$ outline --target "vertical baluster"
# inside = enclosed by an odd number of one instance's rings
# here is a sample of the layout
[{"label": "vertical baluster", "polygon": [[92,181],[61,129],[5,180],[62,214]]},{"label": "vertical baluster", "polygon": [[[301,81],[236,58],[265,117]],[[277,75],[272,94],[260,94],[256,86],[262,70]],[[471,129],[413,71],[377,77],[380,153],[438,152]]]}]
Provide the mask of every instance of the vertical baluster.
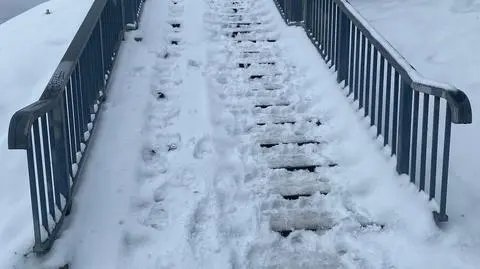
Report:
[{"label": "vertical baluster", "polygon": [[[70,197],[68,184],[69,176],[69,171],[71,164],[66,156],[70,155],[69,147],[70,143],[69,140],[70,136],[68,135],[66,109],[66,104],[63,98],[58,101],[57,105],[49,114],[52,159],[55,190],[55,198],[57,207],[61,210],[64,210],[61,201],[60,194],[67,199]],[[62,95],[66,95],[65,91],[63,91]]]},{"label": "vertical baluster", "polygon": [[438,216],[438,221],[448,221],[448,217],[446,214],[446,204],[448,185],[448,181],[449,159],[450,141],[451,135],[451,111],[447,104],[446,111],[445,125],[444,142],[443,160],[442,173],[441,198],[440,199],[440,216]]},{"label": "vertical baluster", "polygon": [[360,69],[359,90],[359,107],[360,109],[364,107],[365,79],[366,79],[365,74],[365,70],[366,58],[365,53],[366,55],[366,39],[365,34],[364,36],[362,32],[361,45]]},{"label": "vertical baluster", "polygon": [[385,71],[385,59],[383,55],[381,55],[380,60],[380,68],[379,77],[380,75],[379,82],[379,95],[378,100],[379,98],[378,113],[378,118],[377,125],[378,123],[377,130],[377,136],[378,136],[382,133],[383,127],[383,100]]},{"label": "vertical baluster", "polygon": [[72,109],[73,105],[72,104],[71,92],[70,90],[72,86],[70,85],[72,84],[67,84],[66,88],[65,89],[65,97],[66,111],[68,134],[70,138],[69,139],[69,146],[70,150],[69,151],[70,155],[71,163],[76,163],[76,143],[78,135],[75,129],[73,118],[73,114]]},{"label": "vertical baluster", "polygon": [[305,0],[305,16],[306,14],[305,21],[305,26],[310,38],[312,35],[312,30],[311,17],[313,10],[311,6],[312,0]]},{"label": "vertical baluster", "polygon": [[392,67],[390,63],[387,63],[387,78],[386,76],[387,81],[385,89],[386,96],[385,109],[385,119],[384,121],[385,125],[384,142],[384,146],[388,145],[389,139],[390,123],[391,95],[391,83],[392,71]]},{"label": "vertical baluster", "polygon": [[[409,172],[411,136],[412,129],[411,125],[412,103],[412,96],[413,90],[409,82],[405,81],[402,81],[400,100],[398,102],[400,107],[399,128],[397,163],[397,172],[400,174],[408,174]],[[397,136],[397,134],[393,133],[393,137]],[[396,91],[398,92],[398,88]]]},{"label": "vertical baluster", "polygon": [[357,27],[356,30],[356,34],[355,53],[355,69],[354,88],[354,100],[358,100],[359,89],[359,85],[360,73],[359,66],[360,68],[360,48],[361,50],[360,41],[360,31]]},{"label": "vertical baluster", "polygon": [[[333,2],[334,9],[335,19],[333,35],[333,41],[334,39],[333,45],[334,53],[334,57],[333,57],[335,65],[334,70],[340,72],[340,57],[339,52],[342,46],[340,42],[340,37],[343,33],[338,32],[343,30],[345,29],[340,28],[341,26],[341,19],[339,15],[338,14],[338,6],[334,3]],[[344,58],[347,55],[343,55]],[[344,75],[339,75],[342,76]]]},{"label": "vertical baluster", "polygon": [[326,24],[327,20],[327,15],[325,11],[326,9],[326,1],[322,0],[321,1],[321,25],[321,50],[323,55],[326,60],[328,60],[326,56],[326,48],[327,40],[326,42],[327,30]]},{"label": "vertical baluster", "polygon": [[376,105],[378,104],[376,103],[377,97],[377,88],[378,68],[378,53],[377,49],[373,46],[373,69],[372,73],[373,75],[372,80],[373,78],[372,85],[372,92],[371,115],[371,119],[370,124],[371,126],[375,125],[378,111]]},{"label": "vertical baluster", "polygon": [[331,18],[330,11],[330,1],[328,0],[324,0],[325,4],[324,15],[325,13],[325,44],[324,48],[325,54],[327,57],[327,63],[329,63],[332,58],[330,52],[330,41],[331,43],[330,34],[330,22]]},{"label": "vertical baluster", "polygon": [[370,95],[371,75],[371,74],[372,55],[371,55],[372,48],[371,44],[369,40],[367,40],[367,44],[366,46],[367,52],[366,73],[365,94],[365,104],[364,115],[365,117],[369,115],[370,101]]},{"label": "vertical baluster", "polygon": [[412,140],[412,154],[410,168],[411,166],[410,175],[410,181],[413,183],[417,182],[416,181],[417,159],[418,136],[418,128],[419,106],[419,92],[415,90],[413,97],[413,109]]},{"label": "vertical baluster", "polygon": [[432,145],[431,165],[430,170],[431,168],[430,179],[430,187],[429,196],[432,200],[435,196],[436,187],[437,157],[438,145],[438,141],[439,131],[438,133],[439,125],[439,115],[440,97],[434,96],[433,122]]},{"label": "vertical baluster", "polygon": [[393,102],[393,113],[392,134],[392,155],[396,155],[397,149],[397,135],[398,137],[397,130],[398,109],[399,101],[399,92],[400,78],[399,74],[395,69],[394,74],[394,85],[393,89],[394,93]]},{"label": "vertical baluster", "polygon": [[[28,140],[27,158],[29,177],[30,195],[33,220],[34,235],[35,241],[35,246],[34,248],[39,246],[42,242],[40,228],[40,220],[38,199],[36,179],[37,179],[35,170],[34,151],[35,144],[32,142],[33,138],[31,137]],[[30,136],[32,132],[31,130]]]},{"label": "vertical baluster", "polygon": [[329,28],[330,30],[330,49],[329,47],[331,61],[331,65],[333,66],[335,62],[335,50],[334,52],[335,46],[335,24],[336,18],[335,13],[334,4],[332,0],[329,1],[330,22]]},{"label": "vertical baluster", "polygon": [[56,220],[55,210],[55,206],[54,204],[55,200],[54,195],[54,184],[52,174],[52,166],[50,149],[51,145],[50,140],[51,142],[51,137],[49,131],[49,126],[50,124],[46,114],[41,117],[42,127],[42,140],[44,150],[45,170],[45,181],[47,186],[48,208],[49,214],[52,216],[53,220]]},{"label": "vertical baluster", "polygon": [[[35,147],[35,157],[37,180],[39,198],[40,214],[40,218],[42,225],[47,232],[47,235],[50,235],[50,232],[48,222],[47,204],[45,192],[45,184],[44,169],[43,158],[44,158],[40,140],[41,140],[40,130],[39,119],[36,119],[33,124],[33,135]],[[47,238],[42,238],[43,241]]]},{"label": "vertical baluster", "polygon": [[348,69],[349,61],[349,45],[350,41],[349,39],[350,35],[349,34],[350,22],[348,18],[343,12],[338,15],[339,20],[338,21],[339,26],[338,27],[339,31],[337,45],[338,43],[337,50],[337,64],[338,68],[337,78],[337,82],[340,83],[345,80],[344,86],[348,85],[348,75],[349,67]]},{"label": "vertical baluster", "polygon": [[321,24],[320,4],[320,0],[314,0],[314,8],[315,16],[314,20],[315,30],[316,46],[317,48],[322,45],[321,44],[320,28]]},{"label": "vertical baluster", "polygon": [[349,89],[349,95],[352,94],[354,85],[354,72],[355,52],[355,35],[356,29],[355,25],[351,22],[350,29],[349,50],[349,77],[348,81]]},{"label": "vertical baluster", "polygon": [[420,173],[420,182],[419,187],[421,191],[425,190],[426,168],[427,145],[428,141],[428,126],[429,104],[429,95],[427,94],[423,94],[423,102],[422,125],[422,131],[421,150]]}]

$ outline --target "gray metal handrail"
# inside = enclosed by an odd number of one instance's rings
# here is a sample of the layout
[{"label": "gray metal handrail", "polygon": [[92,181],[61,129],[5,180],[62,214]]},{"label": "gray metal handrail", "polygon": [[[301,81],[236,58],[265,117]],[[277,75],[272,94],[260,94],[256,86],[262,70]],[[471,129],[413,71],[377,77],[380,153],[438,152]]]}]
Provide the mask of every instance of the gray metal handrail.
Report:
[{"label": "gray metal handrail", "polygon": [[[437,223],[447,221],[446,206],[451,128],[451,124],[468,124],[472,122],[472,109],[468,98],[464,92],[450,85],[429,80],[421,76],[390,43],[385,40],[346,0],[274,0],[286,24],[303,26],[308,36],[324,59],[337,74],[337,83],[343,84],[363,112],[365,117],[369,117],[371,125],[376,127],[378,136],[382,137],[384,146],[390,146],[391,155],[396,157],[398,173],[409,175],[411,182],[415,184],[433,200],[439,201],[438,207],[434,212],[434,218]],[[446,114],[440,121],[440,113],[441,109]],[[440,126],[444,127],[443,138],[439,130]],[[440,157],[438,153],[439,148],[442,152]],[[433,109],[430,107],[433,99]],[[436,180],[441,173],[440,180]]]},{"label": "gray metal handrail", "polygon": [[144,0],[95,0],[39,100],[18,111],[12,116],[9,128],[8,143],[9,149],[17,149],[26,150],[28,166],[35,242],[33,248],[33,252],[42,253],[48,251],[57,237],[65,217],[69,214],[72,203],[72,193],[76,184],[78,175],[84,161],[83,157],[86,153],[99,109],[106,95],[106,91],[120,45],[123,39],[127,24],[138,28],[138,21]]}]

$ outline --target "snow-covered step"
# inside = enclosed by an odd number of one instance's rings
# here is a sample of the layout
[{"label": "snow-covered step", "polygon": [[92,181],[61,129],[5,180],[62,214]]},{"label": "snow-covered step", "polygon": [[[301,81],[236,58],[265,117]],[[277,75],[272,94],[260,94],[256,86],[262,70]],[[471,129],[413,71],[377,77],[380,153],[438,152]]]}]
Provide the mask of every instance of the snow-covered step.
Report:
[{"label": "snow-covered step", "polygon": [[272,230],[280,233],[285,236],[289,234],[291,231],[296,230],[324,231],[332,228],[336,224],[334,219],[331,213],[327,211],[323,211],[316,209],[296,209],[282,210],[281,212],[270,214],[270,226]]},{"label": "snow-covered step", "polygon": [[249,266],[249,268],[264,269],[291,269],[295,268],[308,269],[344,269],[349,268],[342,261],[341,256],[336,253],[328,253],[322,248],[306,246],[302,247],[300,242],[294,245],[286,243],[280,244],[276,242],[274,244],[266,246],[261,246],[252,248]]},{"label": "snow-covered step", "polygon": [[252,22],[252,23],[256,22],[269,23],[273,22],[273,17],[271,16],[253,16],[255,17],[249,16],[240,16],[237,14],[230,14],[220,15],[216,13],[210,13],[204,15],[204,19],[212,24],[219,24],[242,23],[247,23]]},{"label": "snow-covered step", "polygon": [[255,64],[250,66],[247,68],[243,68],[246,70],[241,70],[243,74],[247,76],[260,75],[281,75],[284,73],[284,69],[279,68],[279,66],[274,64],[265,64],[261,65],[259,64]]},{"label": "snow-covered step", "polygon": [[257,29],[263,29],[268,27],[274,27],[274,25],[270,23],[264,22],[225,22],[227,23],[223,23],[222,29],[229,30],[249,30],[253,31]]},{"label": "snow-covered step", "polygon": [[216,12],[214,16],[221,20],[220,21],[220,22],[227,21],[237,21],[235,20],[242,21],[246,21],[250,20],[255,21],[262,17],[264,14],[265,16],[265,11],[259,10],[255,12],[244,13],[240,13],[220,12]]},{"label": "snow-covered step", "polygon": [[259,34],[254,36],[255,35],[248,36],[248,35],[236,37],[233,40],[233,42],[241,43],[244,42],[244,43],[248,42],[256,44],[256,43],[260,44],[265,43],[274,43],[277,41],[278,37],[277,35],[263,35],[263,36]]},{"label": "snow-covered step", "polygon": [[280,144],[293,144],[300,145],[308,143],[327,143],[328,140],[320,133],[316,132],[311,132],[307,134],[286,133],[285,131],[281,131],[277,133],[272,133],[266,134],[261,132],[255,133],[251,128],[250,132],[258,145],[262,147],[271,147],[276,146]]},{"label": "snow-covered step", "polygon": [[279,81],[264,81],[258,80],[256,81],[250,82],[251,87],[250,85],[252,91],[257,91],[255,90],[262,91],[260,90],[273,91],[281,91],[286,89],[288,87],[285,87],[286,83],[282,81],[278,80]]},{"label": "snow-covered step", "polygon": [[313,172],[320,167],[334,167],[338,165],[337,163],[326,156],[321,155],[320,153],[308,155],[305,155],[305,153],[299,153],[281,154],[271,153],[273,154],[262,156],[269,168],[274,169],[283,169],[291,171],[298,170],[304,170]]},{"label": "snow-covered step", "polygon": [[273,125],[295,124],[298,122],[305,121],[314,123],[318,126],[322,125],[322,121],[316,117],[309,117],[296,114],[288,115],[266,114],[259,114],[255,119],[255,124],[259,126],[270,125],[275,124]]},{"label": "snow-covered step", "polygon": [[[275,113],[277,114],[294,112],[294,108],[282,108],[281,110],[268,107],[275,106],[286,106],[297,103],[301,100],[300,99],[297,94],[290,92],[292,94],[287,96],[286,91],[276,90],[271,91],[263,90],[256,90],[256,88],[251,89],[239,90],[226,90],[220,93],[221,96],[227,98],[228,96],[227,104],[230,104],[234,106],[244,105],[250,107],[254,107],[258,108],[255,110],[256,114],[271,114]],[[261,95],[256,93],[262,91]],[[257,86],[262,88],[262,85]],[[253,78],[251,82],[255,81]],[[246,80],[248,84],[250,81]]]},{"label": "snow-covered step", "polygon": [[246,95],[251,94],[252,96],[259,92],[270,92],[273,96],[282,95],[288,95],[286,94],[294,95],[296,94],[295,90],[291,87],[286,87],[285,83],[281,83],[280,80],[275,82],[266,81],[258,80],[252,80],[247,83],[232,85],[225,87],[225,92],[232,92],[232,96],[238,93],[238,92],[242,92]]},{"label": "snow-covered step", "polygon": [[272,137],[288,137],[301,136],[309,138],[330,137],[330,129],[326,129],[323,125],[319,124],[314,120],[308,121],[299,121],[292,124],[271,124],[259,125],[253,126],[250,130],[252,135],[257,139],[263,139],[261,138],[269,139]]},{"label": "snow-covered step", "polygon": [[232,100],[225,102],[226,107],[228,107],[230,111],[248,110],[255,115],[259,109],[278,108],[286,108],[290,107],[292,102],[287,99],[280,99],[262,98],[244,98],[239,100]]},{"label": "snow-covered step", "polygon": [[260,46],[252,46],[252,44],[246,42],[244,43],[238,43],[245,45],[237,51],[234,51],[231,58],[237,61],[243,60],[247,61],[248,60],[253,62],[268,61],[272,61],[278,58],[273,51],[274,46],[270,46],[274,43],[265,43]]},{"label": "snow-covered step", "polygon": [[[279,73],[275,74],[268,74],[258,75],[252,74],[245,76],[247,80],[248,83],[256,81],[259,83],[266,84],[284,84],[286,79],[286,78],[283,73]],[[258,88],[261,89],[263,88]]]},{"label": "snow-covered step", "polygon": [[242,60],[244,61],[238,61],[236,64],[238,68],[246,68],[244,69],[250,68],[255,66],[259,66],[261,67],[266,65],[269,66],[276,66],[279,64],[273,60],[268,60],[254,61],[256,60],[251,61],[247,60]]},{"label": "snow-covered step", "polygon": [[[284,199],[293,200],[299,199],[301,197],[308,197],[318,193],[322,194],[326,194],[330,192],[331,188],[330,184],[322,178],[321,178],[319,174],[300,170],[294,172],[304,172],[313,175],[295,178],[291,177],[274,177],[269,180],[269,186],[270,192],[280,194]],[[280,170],[273,170],[276,171],[283,171],[290,172],[292,171]]]},{"label": "snow-covered step", "polygon": [[255,153],[271,156],[272,155],[301,155],[303,154],[307,156],[322,155],[322,151],[324,151],[327,143],[323,142],[313,141],[304,141],[297,143],[292,143],[286,144],[288,143],[270,144],[264,144],[264,146],[260,146]]},{"label": "snow-covered step", "polygon": [[263,89],[259,90],[250,86],[246,89],[244,87],[240,87],[240,89],[235,88],[233,89],[226,89],[224,94],[231,97],[242,98],[262,99],[277,100],[293,100],[291,99],[295,93],[291,89],[281,91],[277,91],[265,90]]},{"label": "snow-covered step", "polygon": [[229,6],[225,6],[219,9],[218,10],[220,14],[240,14],[244,15],[247,14],[251,14],[248,12],[252,11],[252,7],[236,5],[231,5]]},{"label": "snow-covered step", "polygon": [[227,26],[229,27],[246,26],[265,25],[272,25],[271,23],[272,21],[264,19],[259,19],[261,20],[252,21],[254,20],[236,21],[230,21],[226,20],[222,21],[222,24]]},{"label": "snow-covered step", "polygon": [[276,146],[284,144],[290,144],[294,145],[301,146],[309,144],[316,144],[318,145],[327,142],[319,135],[314,136],[296,135],[290,136],[263,136],[257,139],[256,141],[260,147],[270,148]]},{"label": "snow-covered step", "polygon": [[301,170],[296,171],[278,170],[269,170],[266,176],[269,180],[269,184],[273,184],[285,182],[295,181],[300,185],[304,183],[312,182],[319,182],[328,183],[329,181],[325,175],[325,171],[314,172],[310,172]]},{"label": "snow-covered step", "polygon": [[320,121],[316,124],[320,125],[323,120],[319,117],[309,116],[302,114],[298,114],[297,107],[292,105],[293,106],[283,106],[260,108],[255,108],[253,112],[255,117],[255,119],[258,123],[265,122],[263,123],[284,122],[311,121],[315,120]]},{"label": "snow-covered step", "polygon": [[[302,115],[298,115],[297,111],[295,106],[291,105],[286,105],[288,106],[259,106],[254,108],[253,112],[256,118],[258,119],[264,117],[286,116],[290,115],[299,117]],[[264,104],[273,104],[277,103],[277,100],[273,99],[269,100]]]}]

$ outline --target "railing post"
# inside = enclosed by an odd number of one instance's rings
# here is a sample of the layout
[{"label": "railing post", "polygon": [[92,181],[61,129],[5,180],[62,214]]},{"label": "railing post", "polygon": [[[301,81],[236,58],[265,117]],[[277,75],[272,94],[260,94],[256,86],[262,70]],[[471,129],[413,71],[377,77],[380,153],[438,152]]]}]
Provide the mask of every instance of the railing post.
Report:
[{"label": "railing post", "polygon": [[302,0],[302,18],[301,20],[304,27],[306,30],[306,26],[307,10],[307,1],[309,0]]},{"label": "railing post", "polygon": [[413,90],[410,84],[402,80],[402,85],[400,94],[399,123],[398,134],[391,134],[394,135],[398,135],[397,167],[396,167],[398,174],[409,174],[410,145],[410,141],[412,129],[411,122],[412,104],[412,100]]},{"label": "railing post", "polygon": [[337,44],[337,64],[336,62],[338,72],[337,73],[337,82],[340,83],[347,79],[348,75],[349,53],[349,28],[350,24],[348,18],[344,12],[343,13],[340,8],[339,23],[339,30]]},{"label": "railing post", "polygon": [[446,205],[448,185],[449,158],[450,149],[451,129],[451,119],[452,121],[451,112],[451,108],[447,106],[446,111],[445,125],[444,142],[443,157],[442,176],[441,195],[440,199],[439,212],[433,212],[434,219],[436,223],[447,222],[448,220],[448,216],[446,213]]},{"label": "railing post", "polygon": [[122,40],[125,40],[125,32],[128,30],[126,20],[126,13],[125,4],[125,0],[121,0],[121,5],[122,21],[122,25],[123,29]]}]

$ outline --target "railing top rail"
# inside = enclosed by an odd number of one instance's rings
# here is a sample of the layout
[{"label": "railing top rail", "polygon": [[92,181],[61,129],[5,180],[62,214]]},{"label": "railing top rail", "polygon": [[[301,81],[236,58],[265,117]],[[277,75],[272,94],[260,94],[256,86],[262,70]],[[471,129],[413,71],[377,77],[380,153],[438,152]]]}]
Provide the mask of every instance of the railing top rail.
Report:
[{"label": "railing top rail", "polygon": [[472,122],[472,111],[469,99],[464,92],[451,85],[430,80],[425,78],[421,75],[416,70],[384,37],[380,35],[360,13],[346,0],[333,0],[339,7],[362,32],[376,48],[389,62],[404,79],[409,79],[406,82],[410,84],[413,90],[442,98],[446,100],[452,112],[452,122],[459,124],[468,124]]},{"label": "railing top rail", "polygon": [[[28,145],[28,139],[30,130],[33,123],[36,119],[54,108],[56,102],[63,92],[68,81],[68,79],[71,75],[100,17],[105,6],[109,0],[95,0],[65,53],[41,96],[39,100],[21,109],[14,114],[11,119],[9,128],[8,143],[9,149],[27,149]],[[115,3],[121,5],[121,0],[114,0]]]},{"label": "railing top rail", "polygon": [[[109,0],[95,0],[85,18],[74,37],[72,41],[64,55],[55,73],[56,74],[59,72],[63,72],[65,78],[69,78],[75,67],[75,64],[80,57],[100,17],[105,6]],[[70,64],[70,68],[66,70],[66,65],[61,63],[68,62],[74,64]],[[121,0],[114,0],[112,1],[120,5]],[[64,85],[59,85],[64,87],[67,81],[63,81]],[[52,79],[58,79],[55,75]],[[55,81],[56,85],[61,81]]]}]

